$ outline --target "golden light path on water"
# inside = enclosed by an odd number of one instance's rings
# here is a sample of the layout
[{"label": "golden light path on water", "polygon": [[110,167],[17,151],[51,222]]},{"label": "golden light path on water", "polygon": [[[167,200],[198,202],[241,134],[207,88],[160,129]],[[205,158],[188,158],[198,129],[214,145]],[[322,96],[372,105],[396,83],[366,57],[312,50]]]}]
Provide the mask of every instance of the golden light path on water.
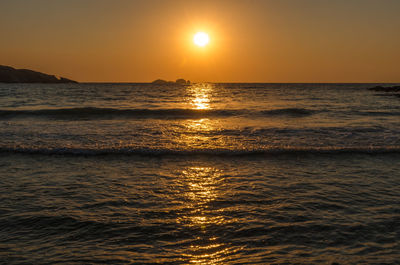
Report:
[{"label": "golden light path on water", "polygon": [[213,130],[213,126],[212,122],[208,119],[199,119],[195,120],[187,120],[182,124],[185,128],[185,132],[179,136],[178,142],[182,145],[184,145],[187,150],[199,148],[208,148],[210,141],[210,136],[203,134],[209,131]]},{"label": "golden light path on water", "polygon": [[190,96],[190,103],[193,109],[202,110],[212,109],[210,104],[211,100],[211,95],[213,90],[213,86],[212,84],[204,83],[200,83],[198,84],[194,84],[188,87],[188,91],[187,91]]},{"label": "golden light path on water", "polygon": [[200,167],[188,167],[182,170],[179,175],[178,181],[183,191],[182,198],[186,203],[184,207],[187,209],[186,213],[178,218],[177,222],[182,225],[187,226],[195,230],[200,230],[193,244],[191,244],[184,255],[192,264],[223,264],[226,259],[236,251],[225,243],[220,243],[223,241],[215,235],[214,231],[230,222],[217,210],[213,210],[210,204],[221,196],[221,191],[224,185],[225,178],[223,176],[222,171],[212,167]]},{"label": "golden light path on water", "polygon": [[[217,230],[232,221],[225,218],[222,213],[211,206],[212,202],[221,197],[225,179],[222,171],[216,168],[203,165],[186,167],[179,173],[177,180],[180,187],[182,199],[185,203],[184,208],[187,210],[177,219],[177,223],[200,232],[188,249],[185,250],[184,259],[193,264],[209,264],[216,265],[225,263],[227,258],[237,251],[225,243],[213,231]],[[217,121],[208,118],[184,120],[182,124],[188,133],[181,134],[178,141],[191,148],[204,147],[209,147],[210,138],[206,133],[215,129]],[[214,87],[212,84],[202,83],[200,84],[193,84],[187,88],[187,102],[192,110],[204,111],[214,109],[211,105],[212,94]]]},{"label": "golden light path on water", "polygon": [[[176,141],[183,145],[188,149],[201,148],[209,148],[210,138],[206,133],[211,131],[215,129],[215,126],[218,121],[207,118],[201,118],[199,119],[190,119],[182,121],[182,125],[184,128],[183,132]],[[186,88],[186,92],[187,96],[186,102],[189,106],[192,109],[200,112],[205,111],[212,109],[211,102],[212,93],[214,88],[212,84],[202,83],[193,84]]]}]

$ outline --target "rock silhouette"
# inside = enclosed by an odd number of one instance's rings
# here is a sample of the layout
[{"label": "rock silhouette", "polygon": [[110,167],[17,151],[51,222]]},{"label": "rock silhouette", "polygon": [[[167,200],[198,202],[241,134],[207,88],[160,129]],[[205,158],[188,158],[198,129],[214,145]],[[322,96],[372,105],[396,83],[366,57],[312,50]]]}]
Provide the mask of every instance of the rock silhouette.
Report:
[{"label": "rock silhouette", "polygon": [[184,85],[189,85],[190,83],[190,81],[188,80],[182,79],[178,79],[174,82],[177,84]]},{"label": "rock silhouette", "polygon": [[0,83],[76,83],[78,82],[62,77],[59,78],[53,75],[50,75],[35,71],[26,69],[16,69],[8,66],[4,66],[0,65]]},{"label": "rock silhouette", "polygon": [[383,92],[400,92],[400,86],[385,87],[381,86],[374,86],[376,87],[369,88],[369,90]]},{"label": "rock silhouette", "polygon": [[191,82],[188,80],[182,79],[178,79],[174,82],[175,81],[168,81],[160,79],[158,79],[154,81],[153,80],[152,84],[161,85],[175,84],[182,85],[190,85]]},{"label": "rock silhouette", "polygon": [[374,91],[378,92],[382,92],[384,93],[375,94],[378,96],[387,96],[391,97],[392,96],[400,98],[400,86],[382,87],[384,86],[376,86],[368,89]]}]

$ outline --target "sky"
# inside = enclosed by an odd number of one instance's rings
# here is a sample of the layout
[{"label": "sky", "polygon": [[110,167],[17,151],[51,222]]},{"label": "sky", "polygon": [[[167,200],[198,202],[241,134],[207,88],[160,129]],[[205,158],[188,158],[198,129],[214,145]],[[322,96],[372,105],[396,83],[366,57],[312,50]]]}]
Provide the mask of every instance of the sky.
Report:
[{"label": "sky", "polygon": [[[26,68],[66,77],[82,82],[150,82],[159,78],[169,80],[184,78],[192,81],[227,82],[400,82],[400,15],[400,0],[231,0],[227,1],[187,0],[0,0],[0,64],[20,68]],[[199,31],[207,32],[211,42],[203,48],[193,44],[193,35]]]}]

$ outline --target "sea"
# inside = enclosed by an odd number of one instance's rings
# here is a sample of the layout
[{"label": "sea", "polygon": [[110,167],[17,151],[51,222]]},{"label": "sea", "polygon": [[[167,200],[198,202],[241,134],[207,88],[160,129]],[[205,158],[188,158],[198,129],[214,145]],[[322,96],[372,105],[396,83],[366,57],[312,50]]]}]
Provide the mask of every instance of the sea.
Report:
[{"label": "sea", "polygon": [[400,264],[400,93],[379,92],[367,89],[378,85],[389,86],[398,84],[276,84],[234,83],[194,83],[190,85],[138,83],[84,83],[80,84],[0,84],[0,264],[317,264]]}]

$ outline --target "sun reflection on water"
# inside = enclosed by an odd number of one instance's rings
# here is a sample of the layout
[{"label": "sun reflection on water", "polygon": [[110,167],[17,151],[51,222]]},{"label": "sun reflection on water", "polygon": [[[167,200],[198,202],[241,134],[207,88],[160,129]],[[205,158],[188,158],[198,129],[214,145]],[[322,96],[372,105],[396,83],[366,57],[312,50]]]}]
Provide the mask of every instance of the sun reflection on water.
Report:
[{"label": "sun reflection on water", "polygon": [[197,83],[199,84],[194,84],[188,87],[188,91],[187,91],[190,96],[189,98],[189,102],[191,106],[192,109],[203,110],[211,109],[210,102],[211,104],[211,97],[213,89],[213,85],[212,84],[204,83]]},{"label": "sun reflection on water", "polygon": [[[208,132],[213,131],[213,121],[208,118],[200,118],[198,119],[193,119],[183,120],[181,124],[184,128],[176,139],[179,144],[183,144],[187,149],[202,148],[208,148],[208,143],[210,139]],[[211,109],[210,103],[211,101],[211,96],[213,88],[213,84],[201,83],[197,83],[187,87],[186,96],[186,102],[190,107],[192,109],[200,112]]]},{"label": "sun reflection on water", "polygon": [[221,119],[212,116],[212,112],[214,108],[212,105],[213,100],[212,99],[215,88],[214,84],[202,83],[197,83],[186,87],[184,103],[195,115],[192,119],[183,119],[179,121],[179,126],[177,126],[173,138],[172,148],[179,147],[183,148],[185,150],[194,150],[205,151],[212,150],[216,148],[226,148],[227,144],[226,141],[226,137],[222,137],[221,134],[214,133],[221,128]]},{"label": "sun reflection on water", "polygon": [[216,231],[223,228],[229,221],[224,217],[220,211],[212,206],[212,203],[217,200],[221,195],[221,188],[224,184],[225,180],[220,170],[210,167],[189,167],[182,170],[178,178],[183,191],[182,195],[185,202],[185,212],[177,220],[178,223],[189,228],[196,233],[192,243],[185,252],[184,256],[188,259],[190,263],[197,264],[223,264],[227,257],[234,252],[232,247],[223,242],[216,234]]},{"label": "sun reflection on water", "polygon": [[[191,234],[190,245],[182,250],[183,261],[194,264],[224,264],[227,258],[238,250],[228,244],[221,236],[224,232],[224,228],[232,221],[224,215],[224,213],[217,205],[216,201],[222,198],[225,179],[222,171],[216,168],[208,166],[190,166],[183,169],[178,173],[177,182],[177,195],[182,203],[182,207],[181,214],[177,217],[176,222]],[[186,150],[191,149],[198,149],[205,150],[215,148],[215,144],[223,145],[222,140],[214,137],[212,133],[218,126],[219,121],[208,117],[194,119],[189,119],[181,121],[182,131],[179,130],[175,138],[177,145],[184,145]],[[207,110],[211,110],[212,94],[214,88],[212,84],[194,84],[186,88],[187,97],[185,103],[189,105],[191,109],[201,112]]]},{"label": "sun reflection on water", "polygon": [[180,145],[184,145],[186,150],[201,149],[205,150],[210,148],[210,143],[212,143],[210,132],[212,132],[215,128],[215,122],[207,118],[202,118],[204,119],[188,120],[182,121],[182,125],[184,129],[180,135],[175,139]]}]

